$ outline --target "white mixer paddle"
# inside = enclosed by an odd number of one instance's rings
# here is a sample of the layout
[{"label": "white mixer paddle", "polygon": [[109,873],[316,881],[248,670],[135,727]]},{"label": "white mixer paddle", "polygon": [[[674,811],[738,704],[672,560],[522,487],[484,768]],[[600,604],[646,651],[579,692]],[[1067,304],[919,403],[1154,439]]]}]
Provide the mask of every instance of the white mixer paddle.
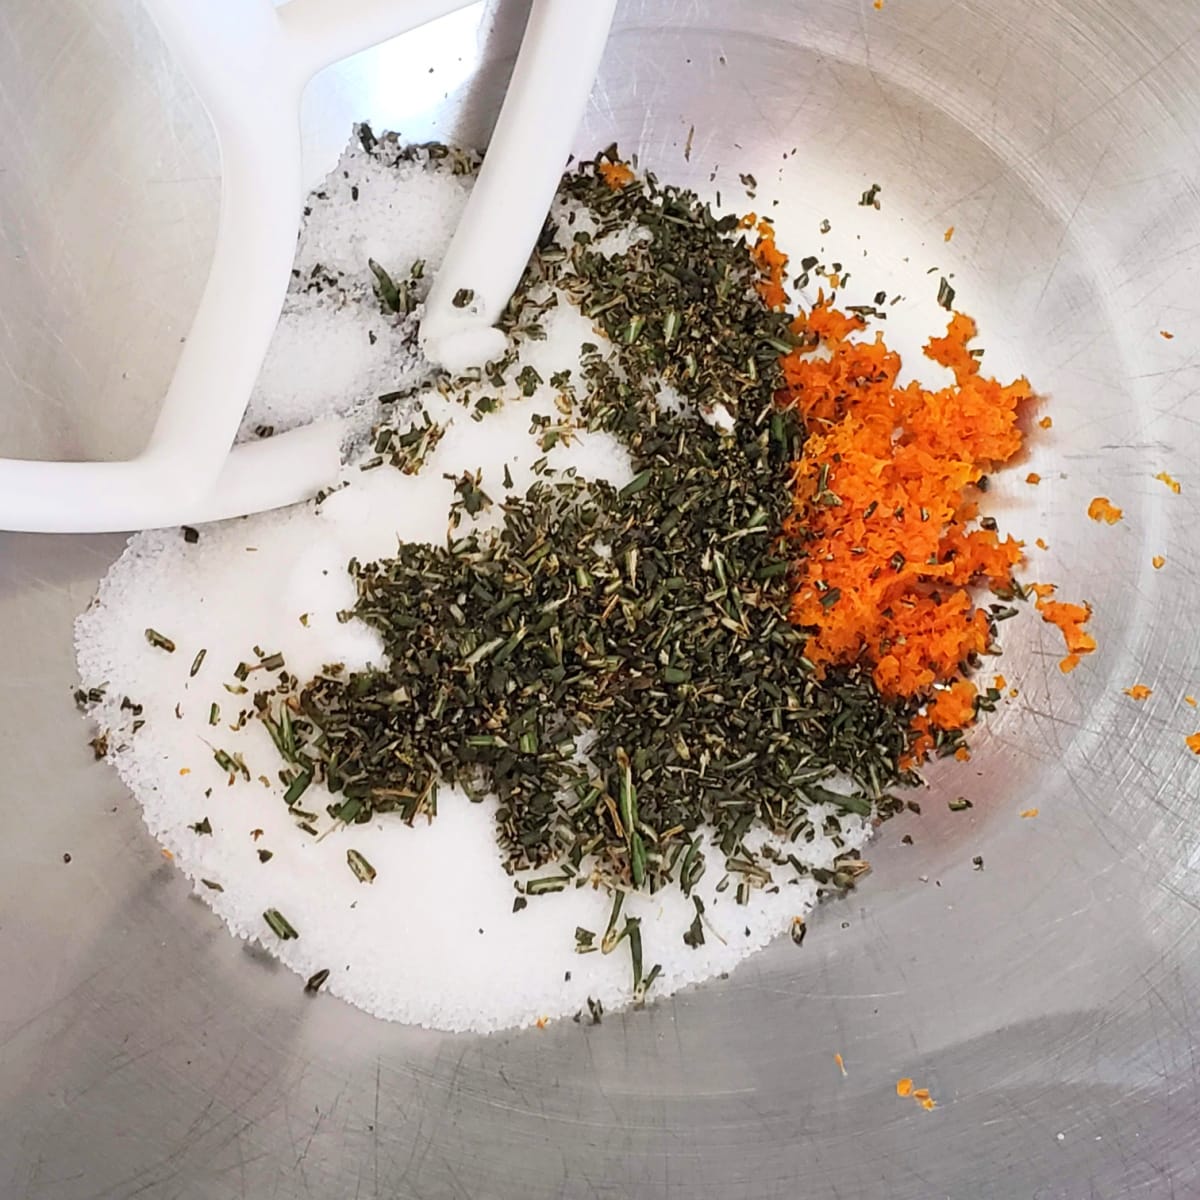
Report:
[{"label": "white mixer paddle", "polygon": [[[286,298],[303,201],[299,108],[302,89],[316,70],[466,5],[467,0],[293,0],[277,9],[267,0],[144,0],[165,40],[189,78],[215,125],[222,161],[221,215],[211,273],[149,442],[142,454],[126,462],[59,462],[0,459],[0,529],[34,532],[107,532],[216,520],[274,508],[309,498],[337,475],[344,429],[339,421],[327,421],[251,443],[232,445]],[[421,340],[430,359],[456,370],[499,356],[505,341],[493,327],[519,280],[551,202],[603,51],[617,0],[534,0],[517,64],[484,165],[429,299]],[[462,309],[452,302],[461,293],[472,297]]]}]

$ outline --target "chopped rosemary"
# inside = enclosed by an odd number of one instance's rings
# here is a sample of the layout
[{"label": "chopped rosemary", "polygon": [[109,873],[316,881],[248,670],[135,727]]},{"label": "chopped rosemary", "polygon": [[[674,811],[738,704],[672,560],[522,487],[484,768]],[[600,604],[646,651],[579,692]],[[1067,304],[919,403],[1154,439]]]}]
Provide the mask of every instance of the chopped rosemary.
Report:
[{"label": "chopped rosemary", "polygon": [[263,917],[270,929],[282,940],[298,939],[299,934],[296,930],[277,908],[268,908],[263,913]]},{"label": "chopped rosemary", "polygon": [[363,883],[373,883],[377,874],[375,869],[361,853],[353,849],[348,849],[346,856],[349,867],[359,881]]}]

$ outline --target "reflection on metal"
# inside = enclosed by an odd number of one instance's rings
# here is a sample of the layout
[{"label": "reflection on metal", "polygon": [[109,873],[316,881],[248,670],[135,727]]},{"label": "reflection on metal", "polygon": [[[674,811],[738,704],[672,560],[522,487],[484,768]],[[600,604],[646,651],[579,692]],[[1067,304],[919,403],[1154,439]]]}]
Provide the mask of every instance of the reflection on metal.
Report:
[{"label": "reflection on metal", "polygon": [[[29,1198],[310,1196],[645,1197],[801,1194],[814,1198],[1196,1196],[1197,998],[1200,994],[1200,762],[1182,743],[1200,724],[1182,696],[1200,691],[1191,587],[1200,565],[1200,406],[1195,379],[1200,203],[1192,186],[1200,117],[1200,8],[1188,0],[1012,5],[922,0],[721,3],[631,0],[622,6],[577,150],[589,153],[615,139],[649,168],[747,207],[739,172],[759,180],[754,206],[779,218],[781,246],[842,261],[865,289],[900,287],[910,299],[890,317],[908,351],[939,319],[936,266],[980,322],[989,370],[1030,374],[1054,429],[1031,432],[1030,460],[992,492],[1004,523],[1031,547],[1028,574],[1094,603],[1101,651],[1063,678],[1053,631],[1023,619],[1005,623],[1004,675],[1021,693],[986,723],[971,763],[932,771],[922,815],[884,826],[869,856],[874,872],[854,897],[815,914],[800,950],[787,938],[728,979],[634,1014],[483,1040],[386,1026],[302,986],[230,938],[166,863],[112,774],[93,763],[71,701],[71,620],[121,545],[117,538],[0,537],[0,600],[7,685],[0,695],[5,761],[0,876],[0,1195]],[[144,437],[196,302],[211,252],[217,197],[212,135],[132,0],[7,0],[0,8],[0,355],[5,381],[0,432],[29,455],[127,456]],[[338,148],[355,118],[449,139],[487,134],[520,37],[520,22],[488,9],[472,78],[408,119],[393,96],[359,91],[353,63],[322,73],[305,102],[306,143]],[[938,1100],[932,1114],[895,1096],[898,1078],[917,1078]],[[1101,528],[1084,515],[1097,493],[1125,508],[1124,522]],[[1138,681],[1155,690],[1143,705],[1121,694]],[[1183,483],[1178,497],[1152,478],[1164,469]],[[965,793],[975,807],[950,814],[946,801]],[[856,202],[877,181],[880,211]],[[431,66],[455,70],[448,46]]]}]

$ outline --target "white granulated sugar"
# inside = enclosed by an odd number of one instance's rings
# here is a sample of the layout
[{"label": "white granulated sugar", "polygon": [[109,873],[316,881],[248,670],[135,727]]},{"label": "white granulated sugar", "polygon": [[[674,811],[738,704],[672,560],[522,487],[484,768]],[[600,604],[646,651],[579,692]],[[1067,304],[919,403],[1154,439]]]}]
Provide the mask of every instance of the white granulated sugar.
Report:
[{"label": "white granulated sugar", "polygon": [[326,417],[364,410],[364,425],[378,418],[377,395],[412,388],[431,373],[416,345],[417,323],[412,317],[382,313],[368,262],[373,259],[398,283],[408,279],[415,263],[425,264],[422,276],[414,285],[414,299],[423,302],[431,276],[441,263],[468,196],[471,181],[419,150],[412,161],[396,161],[397,153],[369,155],[355,139],[307,202],[291,282],[280,319],[242,423],[242,438],[264,425],[280,432]]},{"label": "white granulated sugar", "polygon": [[396,155],[366,154],[355,140],[308,202],[310,211],[303,222],[295,269],[307,279],[315,268],[369,281],[367,261],[373,257],[398,279],[405,277],[412,263],[421,260],[435,271],[458,223],[471,188],[471,177],[456,174],[418,150],[414,160],[394,162]]},{"label": "white granulated sugar", "polygon": [[[102,582],[96,601],[76,622],[78,664],[85,688],[106,683],[106,694],[91,714],[110,737],[110,759],[140,802],[149,830],[235,935],[258,940],[303,979],[328,968],[327,991],[380,1017],[446,1030],[490,1031],[573,1015],[597,999],[609,1010],[630,1003],[629,954],[575,953],[576,927],[603,934],[611,897],[589,886],[531,898],[519,913],[494,833],[492,802],[474,803],[456,789],[440,788],[437,819],[408,828],[397,816],[339,828],[324,811],[336,798],[314,783],[299,804],[317,816],[318,838],[300,830],[282,799],[278,754],[259,720],[235,727],[264,676],[251,673],[244,696],[230,693],[237,663],[259,661],[252,647],[283,655],[289,672],[304,680],[336,661],[352,670],[385,663],[378,635],[358,620],[338,621],[357,598],[346,564],[388,556],[400,540],[444,544],[455,476],[481,468],[483,489],[502,500],[506,465],[516,493],[525,493],[541,453],[530,427],[534,415],[563,419],[547,383],[528,398],[509,385],[498,410],[477,421],[464,405],[428,387],[412,400],[446,431],[418,475],[348,463],[337,489],[322,502],[206,527],[195,545],[173,530],[137,534]],[[728,970],[813,908],[817,889],[810,879],[752,891],[745,906],[717,888],[722,872],[706,870],[695,892],[705,904],[705,943],[692,949],[681,940],[697,911],[679,889],[627,898],[622,915],[640,917],[645,967],[661,964],[652,999]],[[286,428],[342,403],[322,390],[368,392],[405,351],[380,330],[374,347],[355,338],[377,318],[366,292],[342,308],[326,298],[293,297],[263,387],[263,419]],[[433,258],[457,215],[444,212],[444,182],[465,193],[464,181],[416,168],[388,175],[368,162],[372,201],[315,207],[304,253],[348,274],[366,254],[405,257],[399,242],[381,249],[368,234],[401,212],[410,226],[427,223],[421,253]],[[542,376],[578,368],[580,343],[601,339],[575,309],[563,300],[545,316],[546,339],[521,345],[520,360]],[[579,432],[547,453],[550,466],[620,485],[632,477],[628,454],[611,436]],[[806,841],[785,848],[809,866],[830,868],[839,855],[862,847],[871,832],[865,820],[839,812],[840,846],[823,835],[820,807]],[[273,907],[300,933],[296,940],[277,939],[262,916]],[[373,884],[360,883],[346,862],[354,848],[378,871]],[[213,751],[241,757],[251,777],[230,782]],[[147,628],[174,640],[173,654],[149,645]],[[143,727],[134,734],[125,697],[142,706]],[[479,528],[498,522],[497,505],[474,520]],[[207,818],[211,835],[189,828]]]},{"label": "white granulated sugar", "polygon": [[264,362],[242,425],[244,434],[264,425],[281,432],[366,405],[375,413],[375,399],[379,394],[413,387],[428,375],[428,368],[415,351],[415,322],[401,322],[380,312],[378,301],[372,296],[353,297],[311,292],[289,297]]}]

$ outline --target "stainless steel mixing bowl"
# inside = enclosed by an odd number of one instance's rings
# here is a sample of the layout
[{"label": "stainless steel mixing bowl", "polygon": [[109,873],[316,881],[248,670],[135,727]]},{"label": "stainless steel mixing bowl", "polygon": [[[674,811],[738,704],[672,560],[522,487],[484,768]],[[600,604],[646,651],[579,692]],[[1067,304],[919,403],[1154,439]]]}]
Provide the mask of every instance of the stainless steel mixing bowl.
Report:
[{"label": "stainless steel mixing bowl", "polygon": [[[72,701],[71,621],[123,544],[118,537],[0,537],[0,745],[0,1197],[9,1198],[442,1197],[1119,1197],[1200,1196],[1200,795],[1200,762],[1183,744],[1200,722],[1182,696],[1200,690],[1200,647],[1194,618],[1200,449],[1196,278],[1200,270],[1200,6],[1185,0],[791,0],[631,0],[622,6],[580,148],[618,140],[664,178],[737,190],[739,172],[756,174],[797,255],[821,246],[820,218],[837,214],[828,242],[866,279],[903,261],[954,271],[960,304],[980,317],[992,366],[1029,372],[1055,421],[1031,455],[1043,484],[1001,483],[996,499],[1015,528],[1050,545],[1031,570],[1094,602],[1101,652],[1064,678],[1053,632],[1031,620],[1012,633],[1002,669],[1021,694],[985,725],[972,763],[932,773],[923,813],[884,827],[871,853],[875,873],[850,900],[825,907],[802,949],[779,944],[722,981],[623,1016],[483,1039],[382,1024],[327,997],[306,998],[294,976],[228,935],[158,852],[114,774],[92,762]],[[133,0],[5,0],[0,7],[0,442],[7,453],[125,456],[141,443],[197,299],[214,237],[218,166],[206,122]],[[326,73],[307,97],[305,135],[318,166],[363,116],[415,138],[484,141],[521,28],[520,3],[480,8]],[[1117,527],[1087,521],[1086,501],[1102,492],[1126,509]],[[907,1075],[934,1092],[934,1113],[897,1098],[894,1081]],[[879,213],[855,205],[872,181],[883,185]],[[846,229],[873,220],[863,260]],[[1156,689],[1140,706],[1121,693],[1136,681]],[[1152,477],[1166,468],[1184,483],[1177,497]],[[975,807],[950,814],[946,799],[961,794]]]}]

